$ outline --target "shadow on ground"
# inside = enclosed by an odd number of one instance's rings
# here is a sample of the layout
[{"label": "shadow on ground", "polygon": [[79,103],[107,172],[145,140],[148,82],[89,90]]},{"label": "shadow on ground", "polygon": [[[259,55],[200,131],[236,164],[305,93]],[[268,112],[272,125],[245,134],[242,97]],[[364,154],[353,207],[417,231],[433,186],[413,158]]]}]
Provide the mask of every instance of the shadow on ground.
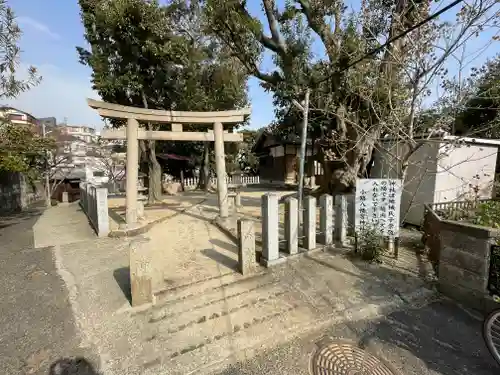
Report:
[{"label": "shadow on ground", "polygon": [[50,367],[49,371],[49,375],[101,375],[95,368],[91,362],[86,359],[81,357],[75,358],[66,358],[60,359],[53,363]]},{"label": "shadow on ground", "polygon": [[115,280],[130,304],[132,304],[131,289],[130,272],[130,268],[128,267],[123,267],[113,271],[113,276]]}]

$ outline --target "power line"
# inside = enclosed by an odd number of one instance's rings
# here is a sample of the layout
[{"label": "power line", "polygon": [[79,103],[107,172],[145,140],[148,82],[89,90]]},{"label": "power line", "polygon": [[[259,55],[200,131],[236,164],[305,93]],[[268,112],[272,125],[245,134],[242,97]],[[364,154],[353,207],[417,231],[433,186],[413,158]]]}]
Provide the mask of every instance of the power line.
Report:
[{"label": "power line", "polygon": [[319,81],[315,82],[315,84],[319,84],[324,82],[331,78],[335,75],[343,72],[364,60],[369,57],[376,54],[394,42],[404,37],[411,32],[423,26],[429,22],[435,19],[460,3],[465,0],[455,0],[455,1],[421,21],[394,37],[390,38],[383,44],[376,48],[354,61],[349,63],[348,65],[343,68],[332,73]]}]

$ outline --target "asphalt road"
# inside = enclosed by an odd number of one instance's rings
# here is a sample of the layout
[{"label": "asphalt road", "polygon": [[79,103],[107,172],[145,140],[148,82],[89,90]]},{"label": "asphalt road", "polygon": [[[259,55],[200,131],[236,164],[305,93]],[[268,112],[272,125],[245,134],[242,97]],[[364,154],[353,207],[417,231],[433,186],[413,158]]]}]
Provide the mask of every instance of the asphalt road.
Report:
[{"label": "asphalt road", "polygon": [[0,307],[0,372],[7,375],[26,374],[63,375],[67,374],[82,375],[95,375],[96,371],[90,367],[97,359],[90,348],[80,348],[80,341],[69,302],[67,290],[62,279],[58,275],[54,261],[52,248],[34,248],[33,233],[32,229],[43,209],[35,207],[29,211],[19,214],[0,217],[0,287],[1,292]]}]

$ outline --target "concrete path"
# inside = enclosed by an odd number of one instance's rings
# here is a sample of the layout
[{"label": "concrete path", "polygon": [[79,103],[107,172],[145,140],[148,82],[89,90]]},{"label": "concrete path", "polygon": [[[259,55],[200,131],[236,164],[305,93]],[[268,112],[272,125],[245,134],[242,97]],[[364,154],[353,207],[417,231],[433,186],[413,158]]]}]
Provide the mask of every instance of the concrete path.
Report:
[{"label": "concrete path", "polygon": [[[79,334],[76,328],[66,288],[57,271],[53,254],[50,248],[34,248],[33,227],[44,213],[41,207],[23,213],[0,218],[0,282],[2,293],[0,300],[0,362],[1,373],[10,375],[23,374],[34,374],[47,375],[51,366],[59,367],[78,367],[82,372],[87,365],[82,361],[68,360],[69,357],[82,357],[89,361],[99,363],[91,348],[82,348]],[[88,375],[96,374],[89,370]]]},{"label": "concrete path", "polygon": [[97,238],[95,233],[90,225],[86,216],[77,202],[74,202],[67,205],[58,205],[45,210],[37,221],[33,228],[35,244],[33,245],[37,248],[41,247],[61,245],[90,240]]},{"label": "concrete path", "polygon": [[170,209],[177,213],[165,221],[156,225],[143,235],[150,240],[148,248],[153,259],[154,289],[172,288],[176,286],[226,274],[234,273],[237,269],[237,246],[219,230],[211,224],[217,213],[212,211],[207,213],[202,210],[207,203],[217,198],[209,196],[188,208],[182,207]]},{"label": "concrete path", "polygon": [[488,353],[481,336],[481,321],[460,308],[454,303],[448,300],[440,300],[421,306],[412,306],[407,309],[393,312],[382,318],[347,322],[343,324],[334,324],[325,329],[295,340],[246,361],[236,364],[217,374],[222,375],[280,375],[285,374],[310,375],[310,366],[313,355],[322,345],[334,342],[349,343],[365,350],[379,359],[396,375],[492,375],[500,373],[500,367],[496,365]]}]

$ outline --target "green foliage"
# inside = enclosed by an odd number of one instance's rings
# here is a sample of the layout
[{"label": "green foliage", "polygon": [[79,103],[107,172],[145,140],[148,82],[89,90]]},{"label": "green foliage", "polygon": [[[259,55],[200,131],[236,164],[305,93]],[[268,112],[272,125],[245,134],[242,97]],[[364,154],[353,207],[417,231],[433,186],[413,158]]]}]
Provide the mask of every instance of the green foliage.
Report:
[{"label": "green foliage", "polygon": [[500,229],[500,201],[489,201],[482,203],[478,204],[477,208],[471,216],[470,220],[473,224],[490,227],[496,229]]},{"label": "green foliage", "polygon": [[467,83],[468,88],[463,105],[459,108],[460,110],[456,118],[454,133],[485,138],[500,138],[500,118],[499,114],[500,102],[500,56],[496,56],[495,58],[488,61],[481,68],[472,68],[472,72]]},{"label": "green foliage", "polygon": [[372,228],[368,228],[361,231],[357,234],[357,247],[355,250],[355,255],[359,255],[362,259],[371,262],[381,262],[381,256],[385,253],[386,249],[384,243],[382,235],[376,230]]},{"label": "green foliage", "polygon": [[[28,126],[15,125],[5,119],[0,119],[0,170],[6,171],[30,173],[34,172],[36,167],[43,164],[43,156],[45,151],[52,146],[51,141],[43,139],[36,134],[35,129]],[[18,44],[19,39],[21,35],[21,31],[16,22],[14,13],[4,0],[0,0],[0,99],[14,98],[40,81],[35,68],[30,66],[27,80],[16,79],[16,73],[19,63],[20,50]]]},{"label": "green foliage", "polygon": [[46,151],[50,150],[54,145],[53,140],[49,138],[42,138],[30,126],[22,126],[5,121],[0,121],[0,170],[13,172],[34,173],[38,170],[43,169]]},{"label": "green foliage", "polygon": [[22,33],[15,20],[15,16],[11,8],[7,5],[5,0],[0,0],[0,99],[13,98],[17,97],[21,93],[26,91],[34,85],[38,84],[40,80],[34,67],[30,67],[28,71],[28,78],[25,80],[20,80],[16,78],[16,73],[19,63],[20,50],[18,43]]},{"label": "green foliage", "polygon": [[91,67],[93,72],[92,79],[94,88],[105,101],[126,105],[163,109],[200,111],[221,110],[238,108],[246,105],[246,74],[221,45],[203,36],[203,22],[195,1],[188,5],[181,1],[170,1],[168,5],[162,6],[156,1],[132,0],[80,0],[81,15],[85,30],[85,37],[92,49],[77,48],[82,63]]}]

